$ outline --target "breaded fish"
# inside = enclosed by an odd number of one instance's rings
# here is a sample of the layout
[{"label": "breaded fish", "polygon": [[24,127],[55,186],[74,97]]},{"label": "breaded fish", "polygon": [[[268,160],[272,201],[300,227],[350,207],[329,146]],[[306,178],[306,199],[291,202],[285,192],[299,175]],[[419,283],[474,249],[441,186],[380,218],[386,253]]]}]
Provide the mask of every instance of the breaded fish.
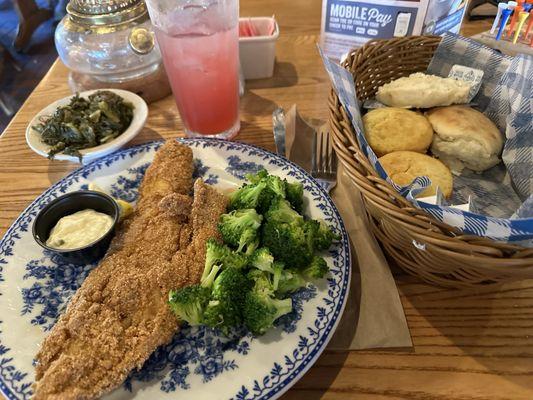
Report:
[{"label": "breaded fish", "polygon": [[142,183],[137,207],[132,216],[121,225],[105,258],[89,275],[72,299],[66,310],[43,343],[37,355],[36,380],[34,391],[34,399],[91,399],[99,397],[120,385],[131,371],[139,368],[156,348],[169,342],[178,329],[178,322],[167,306],[168,290],[199,282],[205,262],[205,240],[211,237],[219,237],[216,226],[219,217],[225,210],[227,198],[200,180],[196,181],[193,188],[194,198],[190,197],[193,167],[191,149],[170,140],[159,150]]}]

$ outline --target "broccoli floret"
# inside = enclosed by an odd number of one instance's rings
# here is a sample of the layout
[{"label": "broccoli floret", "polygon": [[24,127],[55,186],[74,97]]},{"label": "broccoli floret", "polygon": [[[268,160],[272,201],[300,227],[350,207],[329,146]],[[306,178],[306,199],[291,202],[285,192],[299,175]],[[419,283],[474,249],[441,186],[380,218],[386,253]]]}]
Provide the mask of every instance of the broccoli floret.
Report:
[{"label": "broccoli floret", "polygon": [[210,237],[206,243],[206,258],[204,271],[201,279],[205,279],[215,264],[222,265],[223,267],[244,268],[248,263],[248,258],[245,254],[232,251],[229,247]]},{"label": "broccoli floret", "polygon": [[[285,198],[286,194],[285,184],[283,180],[277,176],[268,174],[266,170],[262,169],[256,174],[247,174],[246,177],[250,183],[243,187],[251,186],[261,188],[261,193],[257,194],[257,198],[254,198],[255,201],[247,206],[242,202],[232,201],[230,204],[230,209],[245,208],[254,208],[261,214],[267,212],[273,200],[277,197]],[[235,194],[237,200],[241,195]]]},{"label": "broccoli floret", "polygon": [[302,270],[302,275],[309,280],[316,279],[324,278],[326,274],[327,274],[329,270],[328,266],[326,262],[323,258],[318,256],[314,256],[310,264]]},{"label": "broccoli floret", "polygon": [[273,220],[267,220],[263,226],[262,233],[262,244],[270,249],[275,258],[292,267],[303,267],[309,264],[313,255],[313,245],[310,246],[303,225],[297,224],[289,224],[280,222]]},{"label": "broccoli floret", "polygon": [[268,329],[272,327],[275,320],[280,317],[292,311],[292,300],[289,298],[281,300],[282,299],[277,299],[268,294],[251,290],[246,296],[244,306],[244,321],[245,325],[253,334],[260,335],[264,334]]},{"label": "broccoli floret", "polygon": [[274,263],[274,258],[268,249],[268,248],[263,247],[254,251],[250,258],[250,264],[254,267],[262,271],[273,272],[272,267],[273,261]]},{"label": "broccoli floret", "polygon": [[276,198],[272,203],[267,213],[265,215],[266,220],[276,220],[285,223],[297,223],[299,224],[304,222],[303,216],[298,213],[298,212],[291,208],[290,204],[287,200],[280,198]]},{"label": "broccoli floret", "polygon": [[267,186],[265,182],[257,182],[257,183],[245,185],[235,191],[230,195],[230,199],[228,208],[231,210],[242,209],[253,209],[257,208],[259,204],[262,200],[262,195]]},{"label": "broccoli floret", "polygon": [[282,296],[295,291],[301,288],[306,286],[307,282],[305,278],[302,276],[301,272],[296,270],[290,269],[283,269],[280,275],[279,282],[277,288],[277,294]]},{"label": "broccoli floret", "polygon": [[267,185],[267,189],[271,191],[273,194],[273,196],[278,196],[282,198],[286,198],[286,188],[285,183],[282,179],[277,176],[273,175],[269,175],[265,180],[265,181]]},{"label": "broccoli floret", "polygon": [[300,213],[303,211],[303,185],[298,182],[292,182],[290,183],[286,180],[284,180],[285,186],[286,198],[290,203],[295,210]]},{"label": "broccoli floret", "polygon": [[248,272],[247,276],[249,280],[252,284],[254,291],[259,292],[270,295],[274,294],[276,288],[274,285],[273,277],[270,273],[256,269],[253,269]]},{"label": "broccoli floret", "polygon": [[256,174],[246,174],[245,176],[248,181],[252,184],[256,184],[258,183],[269,176],[268,172],[264,169],[260,169]]},{"label": "broccoli floret", "polygon": [[197,285],[182,288],[178,290],[171,290],[169,293],[169,305],[174,314],[182,321],[186,321],[191,325],[198,325],[202,322],[204,311],[209,301],[211,291],[204,287]]},{"label": "broccoli floret", "polygon": [[203,323],[209,326],[219,328],[223,333],[228,334],[230,328],[242,324],[242,313],[245,295],[249,288],[249,281],[242,271],[234,268],[225,268],[218,276],[214,282],[212,291],[211,298],[204,312]]},{"label": "broccoli floret", "polygon": [[275,261],[272,265],[272,283],[275,291],[277,291],[279,286],[279,284],[284,268],[285,267],[283,263],[278,261]]},{"label": "broccoli floret", "polygon": [[227,335],[232,327],[239,326],[242,322],[242,310],[236,308],[233,302],[226,302],[219,300],[210,300],[206,308],[203,317],[203,324],[211,327],[220,329],[221,332]]},{"label": "broccoli floret", "polygon": [[217,277],[214,282],[212,289],[212,298],[225,301],[230,300],[234,302],[241,303],[244,298],[244,294],[249,287],[249,280],[243,271],[235,268],[225,268]]},{"label": "broccoli floret", "polygon": [[202,287],[210,289],[212,286],[217,275],[221,269],[221,265],[213,265],[210,269],[204,268],[203,274],[200,281],[200,284]]},{"label": "broccoli floret", "polygon": [[261,225],[262,217],[253,209],[245,209],[241,210],[234,210],[228,214],[224,214],[220,217],[220,221],[218,227],[224,241],[232,246],[237,247],[237,251],[243,251],[246,247],[246,253],[250,254],[256,249],[259,244],[258,234],[258,230]]},{"label": "broccoli floret", "polygon": [[[228,248],[229,251],[225,258],[222,261],[223,266],[228,268],[232,268],[241,269],[247,266],[248,262],[249,262],[249,258],[246,254],[232,251]],[[253,244],[256,248],[258,244]]]},{"label": "broccoli floret", "polygon": [[340,240],[340,236],[334,233],[328,225],[323,221],[318,221],[318,228],[315,233],[315,237],[314,241],[315,245],[315,249],[319,251],[326,250],[331,246],[334,240]]},{"label": "broccoli floret", "polygon": [[312,237],[309,233],[305,222],[302,216],[292,209],[286,200],[278,198],[273,203],[265,217],[265,222],[262,228],[262,245],[268,247],[275,259],[283,262],[290,267],[303,267],[309,264],[312,259],[314,248]]},{"label": "broccoli floret", "polygon": [[206,251],[205,266],[203,276],[208,275],[213,265],[221,263],[224,258],[228,255],[229,248],[223,244],[219,243],[215,238],[209,238],[206,243]]}]

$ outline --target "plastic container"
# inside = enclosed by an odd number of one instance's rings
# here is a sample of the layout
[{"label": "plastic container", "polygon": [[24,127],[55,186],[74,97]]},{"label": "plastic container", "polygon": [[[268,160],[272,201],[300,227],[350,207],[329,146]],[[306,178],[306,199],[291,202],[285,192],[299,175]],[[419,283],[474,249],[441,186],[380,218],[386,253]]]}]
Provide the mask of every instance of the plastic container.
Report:
[{"label": "plastic container", "polygon": [[[253,24],[255,29],[259,34],[258,36],[244,37],[239,38],[240,61],[243,74],[245,79],[255,79],[268,78],[273,75],[275,58],[275,43],[279,36],[279,26],[273,17],[252,17],[250,18],[240,18],[240,21],[249,21]],[[273,34],[269,35],[268,30],[273,21],[275,28]]]}]

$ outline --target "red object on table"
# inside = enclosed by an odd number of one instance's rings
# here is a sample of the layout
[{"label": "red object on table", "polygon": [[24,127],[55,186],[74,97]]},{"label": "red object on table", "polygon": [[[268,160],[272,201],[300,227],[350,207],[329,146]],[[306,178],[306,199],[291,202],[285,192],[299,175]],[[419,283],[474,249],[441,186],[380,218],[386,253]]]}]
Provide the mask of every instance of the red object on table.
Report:
[{"label": "red object on table", "polygon": [[529,13],[529,20],[528,24],[524,33],[523,39],[527,42],[527,38],[530,31],[533,26],[533,8]]},{"label": "red object on table", "polygon": [[242,18],[239,22],[239,37],[267,36],[272,36],[276,30],[274,19],[271,23],[267,30],[266,34],[259,32],[251,19],[246,20]]},{"label": "red object on table", "polygon": [[520,12],[523,11],[523,6],[522,8],[523,1],[520,1],[513,11],[513,13],[511,17],[511,20],[507,34],[509,38],[510,37],[511,37],[514,31],[514,28]]}]

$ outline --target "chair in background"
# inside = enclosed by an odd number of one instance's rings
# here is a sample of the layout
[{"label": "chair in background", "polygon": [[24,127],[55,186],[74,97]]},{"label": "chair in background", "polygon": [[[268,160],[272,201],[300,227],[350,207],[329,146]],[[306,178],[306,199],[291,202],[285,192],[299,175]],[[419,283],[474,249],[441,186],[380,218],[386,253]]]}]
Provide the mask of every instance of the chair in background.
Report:
[{"label": "chair in background", "polygon": [[18,51],[22,51],[29,43],[34,32],[39,26],[42,23],[51,18],[53,14],[51,10],[38,7],[34,0],[13,0],[19,19],[18,31],[13,44],[15,49]]}]

